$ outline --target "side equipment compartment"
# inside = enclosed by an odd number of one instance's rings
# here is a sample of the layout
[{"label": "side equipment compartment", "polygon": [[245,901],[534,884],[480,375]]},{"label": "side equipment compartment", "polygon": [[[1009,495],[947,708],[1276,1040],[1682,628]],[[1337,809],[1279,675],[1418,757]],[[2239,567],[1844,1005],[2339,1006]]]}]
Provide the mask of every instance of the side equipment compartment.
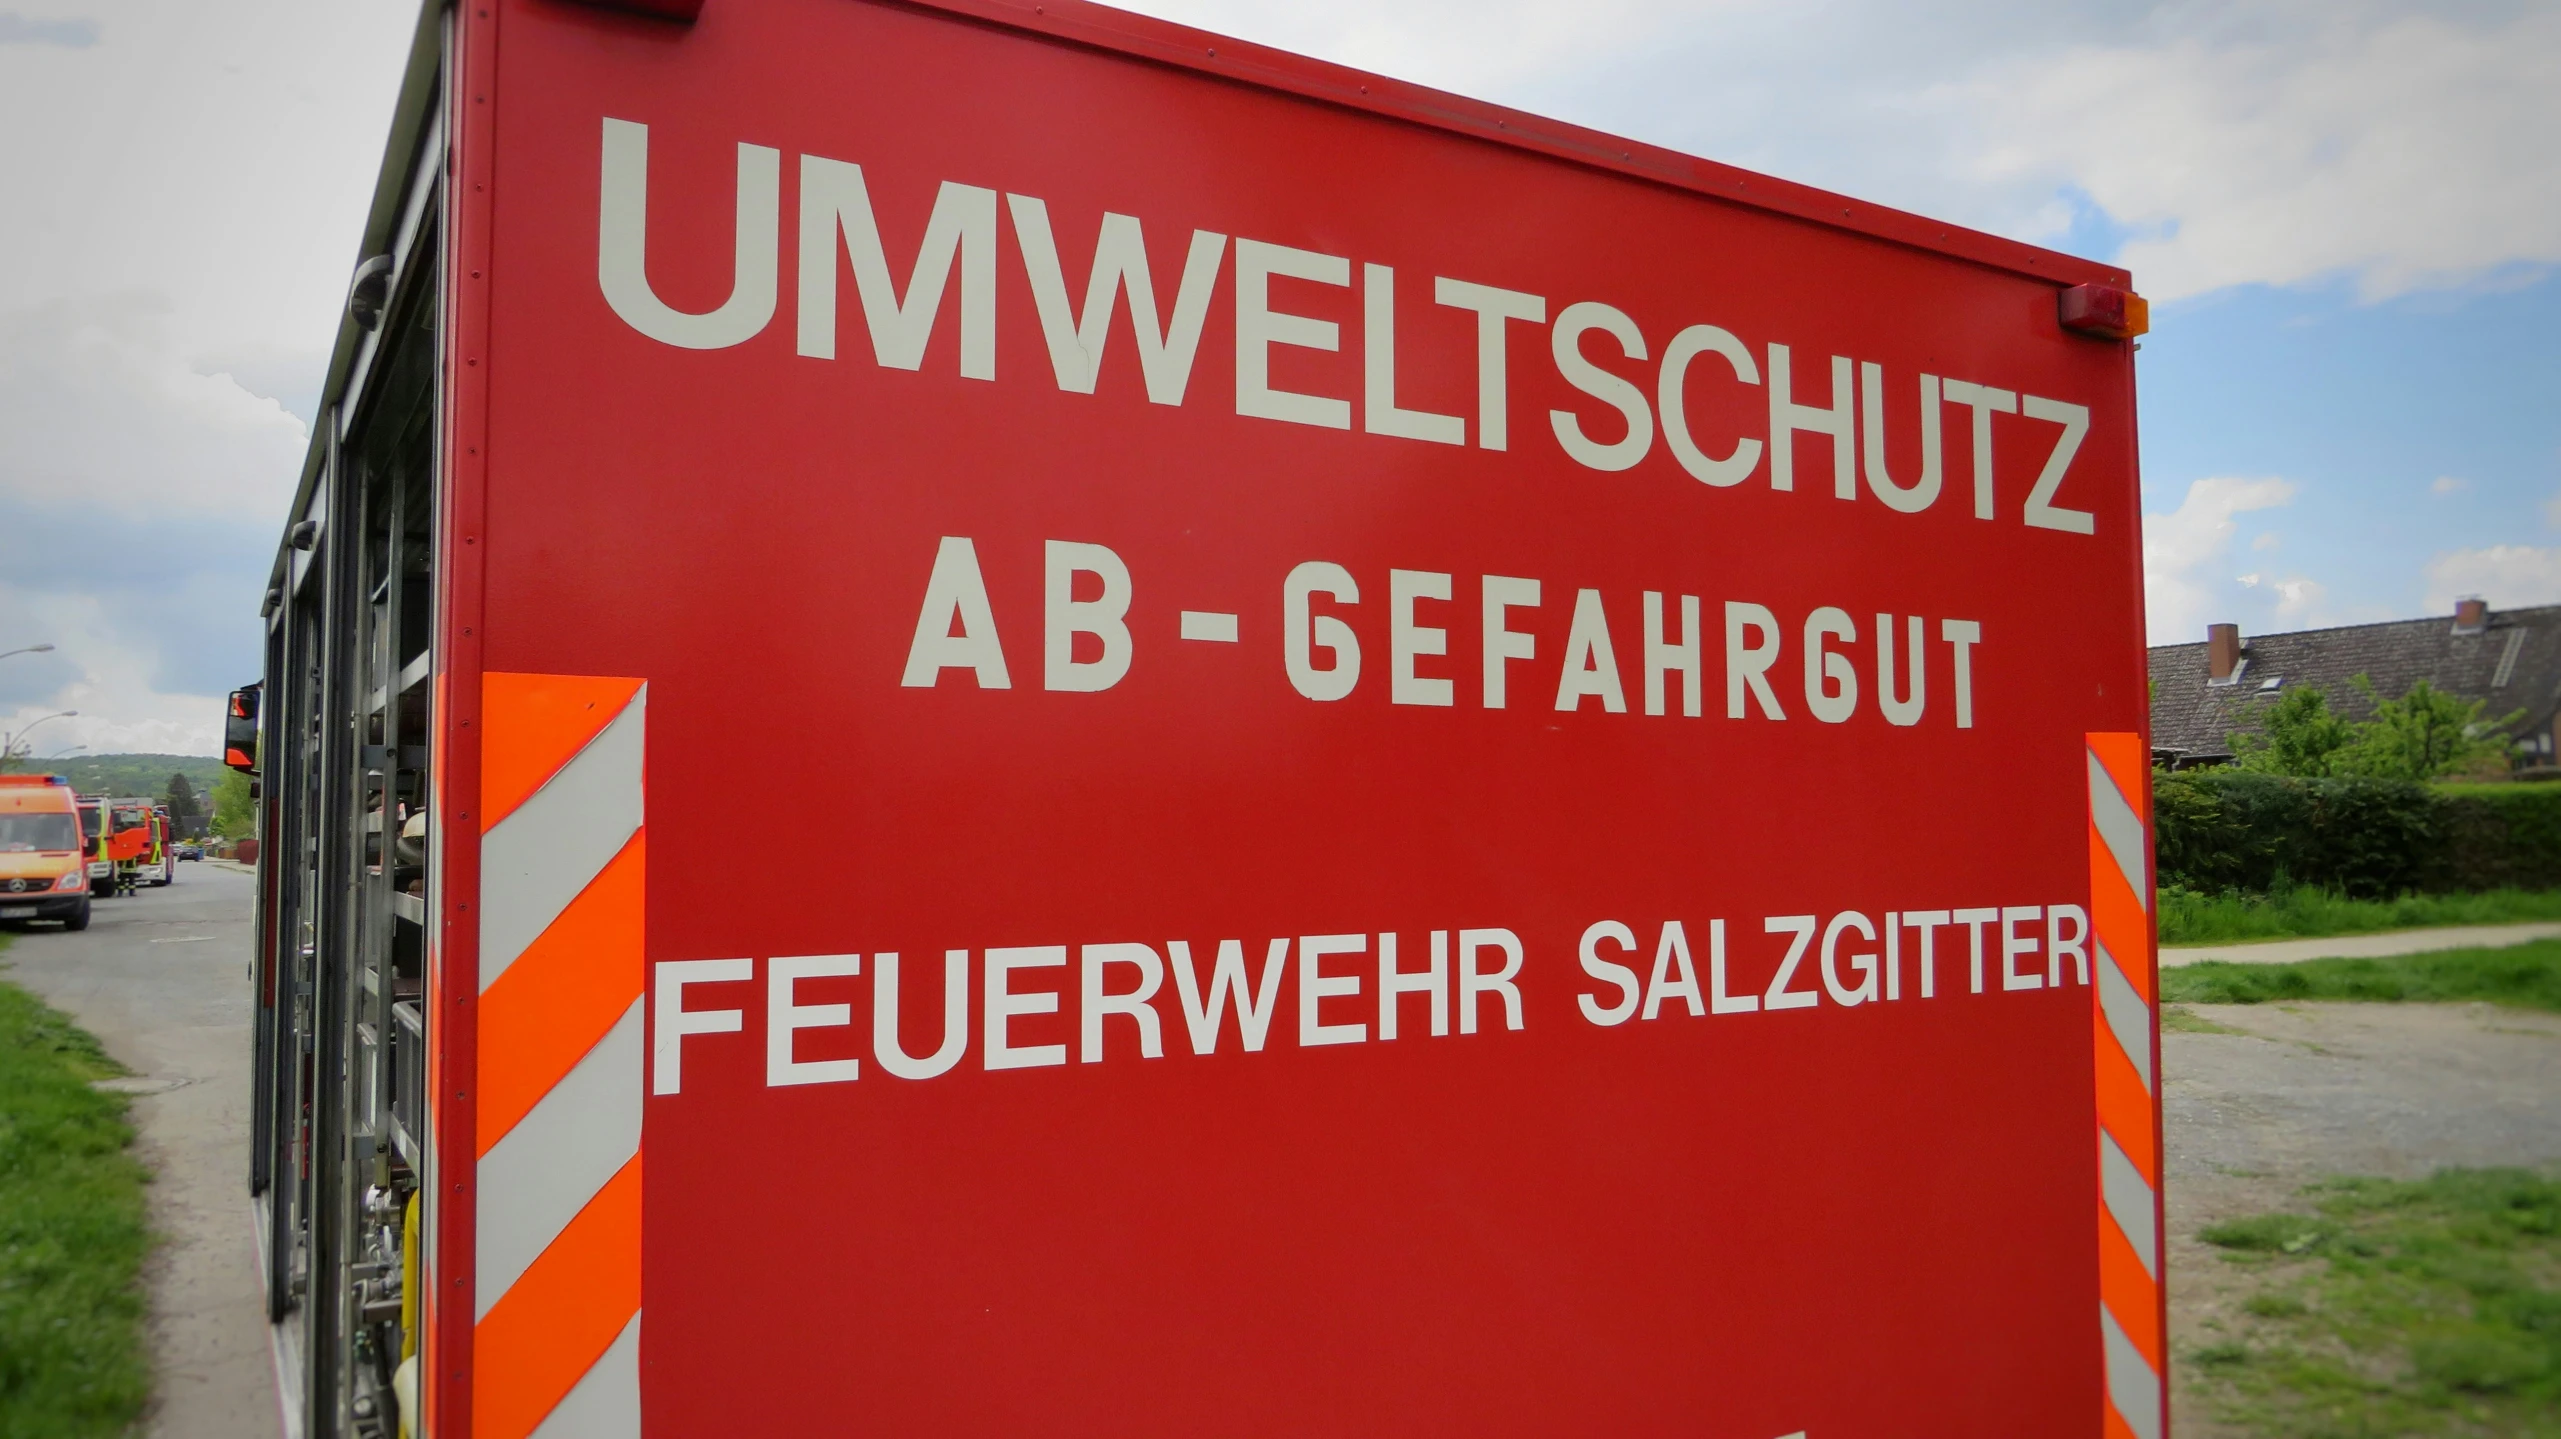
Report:
[{"label": "side equipment compartment", "polygon": [[228,762],[253,773],[259,801],[251,1190],[257,1208],[265,1289],[289,1431],[313,1437],[412,1434],[421,1320],[422,1210],[436,1168],[425,1104],[430,893],[429,826],[434,778],[445,376],[447,9],[422,6],[381,172],[293,507],[262,607],[267,657],[262,682],[235,694]]}]

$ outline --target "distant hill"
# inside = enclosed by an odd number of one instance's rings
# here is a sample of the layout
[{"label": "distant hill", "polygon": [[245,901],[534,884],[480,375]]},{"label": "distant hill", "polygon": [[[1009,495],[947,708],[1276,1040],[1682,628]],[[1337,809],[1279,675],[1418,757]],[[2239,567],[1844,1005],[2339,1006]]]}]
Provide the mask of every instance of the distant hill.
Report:
[{"label": "distant hill", "polygon": [[28,760],[21,763],[23,771],[68,775],[74,789],[83,795],[146,796],[157,799],[164,794],[170,774],[183,774],[199,796],[208,794],[221,775],[228,771],[216,757],[157,754],[111,754]]}]

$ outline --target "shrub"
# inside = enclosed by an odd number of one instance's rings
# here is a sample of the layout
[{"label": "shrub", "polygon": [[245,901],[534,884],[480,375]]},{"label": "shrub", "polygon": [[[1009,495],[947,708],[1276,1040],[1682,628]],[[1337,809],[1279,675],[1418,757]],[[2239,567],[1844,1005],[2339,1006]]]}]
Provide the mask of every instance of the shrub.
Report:
[{"label": "shrub", "polygon": [[2411,891],[2470,892],[2508,887],[2535,889],[2561,886],[2561,785],[2464,785],[2433,788],[2408,781],[2357,777],[2308,779],[2235,769],[2158,773],[2153,780],[2157,882],[2205,893],[2264,892],[2295,886],[2321,887],[2359,898],[2378,898]]},{"label": "shrub", "polygon": [[2417,887],[2436,847],[2438,820],[2433,793],[2414,782],[2360,778],[2312,780],[2223,768],[2156,776],[2155,803],[2158,880],[2209,893],[2231,890],[2264,891],[2290,884],[2331,888],[2359,898],[2378,897]]},{"label": "shrub", "polygon": [[2549,785],[2484,785],[2451,787],[2435,793],[2441,841],[2421,881],[2425,887],[2442,890],[2468,890],[2500,887],[2541,888],[2561,885],[2561,791]]}]

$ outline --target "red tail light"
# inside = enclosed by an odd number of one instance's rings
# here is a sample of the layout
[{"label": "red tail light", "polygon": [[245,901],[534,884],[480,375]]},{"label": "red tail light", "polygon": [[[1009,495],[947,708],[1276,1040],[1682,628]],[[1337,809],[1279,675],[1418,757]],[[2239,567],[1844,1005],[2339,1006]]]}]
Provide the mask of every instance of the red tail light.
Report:
[{"label": "red tail light", "polygon": [[2059,321],[2066,330],[2112,340],[2130,340],[2148,332],[2148,301],[2130,291],[2101,284],[2085,284],[2060,292]]}]

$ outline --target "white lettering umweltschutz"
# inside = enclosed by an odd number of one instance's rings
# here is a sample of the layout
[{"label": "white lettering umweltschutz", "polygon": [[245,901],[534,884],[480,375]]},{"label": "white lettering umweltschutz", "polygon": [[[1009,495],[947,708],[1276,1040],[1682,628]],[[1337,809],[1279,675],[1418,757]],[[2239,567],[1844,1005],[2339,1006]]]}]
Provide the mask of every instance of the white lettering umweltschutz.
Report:
[{"label": "white lettering umweltschutz", "polygon": [[[997,227],[1009,217],[1056,389],[1090,396],[1110,356],[1115,297],[1125,297],[1147,399],[1158,406],[1184,405],[1220,273],[1231,270],[1235,413],[1246,418],[1352,431],[1394,442],[1467,446],[1469,419],[1399,404],[1396,270],[1352,257],[1194,229],[1179,260],[1151,257],[1140,217],[1103,213],[1081,311],[1072,306],[1046,200],[943,180],[903,283],[883,244],[863,166],[809,153],[800,155],[795,353],[816,361],[839,359],[840,269],[850,266],[875,365],[917,371],[952,296],[961,378],[997,380]],[[1795,491],[1799,457],[1826,457],[1835,500],[1873,499],[1895,514],[1924,514],[1946,499],[1945,409],[1961,408],[1971,444],[1970,514],[2068,534],[2093,535],[2096,515],[2062,502],[2090,420],[2090,406],[1971,379],[1896,370],[1848,355],[1798,356],[1783,339],[1753,343],[1698,317],[1668,317],[1659,348],[1636,316],[1601,299],[1552,300],[1469,277],[1433,276],[1430,303],[1477,315],[1475,448],[1510,448],[1510,324],[1549,324],[1549,362],[1587,405],[1549,411],[1547,430],[1561,453],[1585,469],[1636,470],[1654,454],[1658,433],[1678,475],[1721,489],[1764,475],[1771,490]],[[779,150],[738,145],[732,295],[716,310],[688,315],[661,302],[647,277],[648,126],[603,118],[598,226],[598,285],[611,310],[643,337],[686,349],[723,349],[756,340],[777,311],[782,227]],[[1345,349],[1341,323],[1290,312],[1274,295],[1274,276],[1296,285],[1358,287],[1363,376],[1357,396],[1277,388],[1269,370],[1275,348]],[[1684,396],[1692,372],[1766,392],[1767,432],[1737,437],[1725,456],[1708,456],[1693,437]],[[1996,495],[1994,445],[2026,445],[2044,458],[2026,495]],[[1894,476],[1886,460],[1888,429],[1910,425],[1921,456],[1909,477]],[[1654,367],[1651,394],[1621,374],[1632,365]],[[1159,267],[1178,277],[1170,297],[1154,281]]]}]

